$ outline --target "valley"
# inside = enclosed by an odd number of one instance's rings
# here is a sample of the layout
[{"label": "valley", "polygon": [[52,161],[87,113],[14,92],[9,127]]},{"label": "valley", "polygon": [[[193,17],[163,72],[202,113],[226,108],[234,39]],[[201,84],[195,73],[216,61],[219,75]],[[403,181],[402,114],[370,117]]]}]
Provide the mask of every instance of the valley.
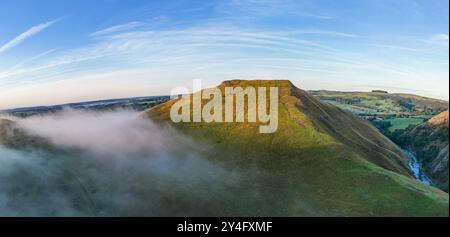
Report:
[{"label": "valley", "polygon": [[[432,183],[448,193],[448,167],[448,152],[445,150],[448,145],[448,102],[440,100],[407,94],[390,94],[386,91],[356,92],[316,91],[311,91],[312,94],[316,96],[324,102],[332,104],[344,110],[352,113],[371,122],[376,127],[386,136],[397,144],[405,149],[412,159],[411,166],[419,179],[423,180],[423,175],[432,177],[430,181],[426,177],[424,182],[428,184]],[[439,163],[439,172],[433,171],[429,167],[432,162]],[[439,154],[442,154],[439,162],[436,161]]]},{"label": "valley", "polygon": [[318,98],[285,80],[224,81],[218,88],[223,91],[225,87],[279,87],[278,131],[267,134],[259,133],[260,122],[198,123],[173,123],[170,119],[170,108],[177,100],[151,100],[151,106],[121,108],[122,101],[118,99],[118,107],[111,104],[92,107],[50,110],[32,109],[11,111],[19,114],[5,116],[0,122],[0,141],[1,183],[10,184],[0,188],[0,212],[10,216],[256,216],[448,216],[448,194],[415,179],[416,173],[411,172],[411,157],[385,136],[368,121],[328,103],[321,102]]}]

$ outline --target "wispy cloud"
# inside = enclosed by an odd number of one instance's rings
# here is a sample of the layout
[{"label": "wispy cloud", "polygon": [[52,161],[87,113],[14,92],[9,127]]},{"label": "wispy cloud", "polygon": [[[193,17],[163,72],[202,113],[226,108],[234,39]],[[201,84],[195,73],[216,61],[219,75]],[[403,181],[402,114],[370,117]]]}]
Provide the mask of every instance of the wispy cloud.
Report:
[{"label": "wispy cloud", "polygon": [[[271,58],[284,57],[290,60],[289,67],[294,70],[323,71],[335,70],[335,72],[352,70],[389,73],[405,75],[410,73],[404,66],[390,65],[385,63],[381,64],[350,56],[343,51],[311,40],[305,40],[298,36],[302,34],[324,34],[335,37],[358,37],[354,34],[335,32],[321,30],[297,32],[281,32],[248,30],[232,27],[214,27],[204,28],[200,27],[175,30],[157,31],[129,31],[124,33],[108,34],[92,45],[64,52],[56,57],[42,62],[31,67],[18,68],[4,73],[0,73],[0,79],[14,80],[16,84],[19,78],[32,78],[36,80],[47,77],[50,72],[64,71],[69,67],[78,68],[78,65],[83,64],[88,61],[95,61],[104,68],[108,66],[99,62],[116,62],[111,65],[126,65],[136,67],[153,67],[158,68],[190,65],[191,70],[198,68],[208,69],[225,65],[214,63],[219,62],[241,66],[243,62],[236,62],[235,58],[250,59],[249,65],[260,65],[287,66],[285,61],[272,60],[268,62],[261,62],[262,57]],[[249,52],[259,51],[260,58],[253,58]],[[302,59],[301,61],[293,59]]]},{"label": "wispy cloud", "polygon": [[[76,88],[66,102],[89,99],[115,97],[126,97],[132,95],[163,94],[161,89],[156,90],[152,80],[157,78],[167,84],[179,83],[182,78],[206,78],[215,82],[230,78],[287,78],[294,81],[301,77],[302,86],[306,88],[347,89],[351,87],[351,83],[343,84],[348,81],[365,81],[393,86],[400,83],[406,83],[413,78],[422,78],[430,76],[422,69],[434,63],[422,63],[419,68],[408,58],[390,58],[397,53],[395,46],[378,45],[365,43],[366,36],[351,32],[341,32],[317,28],[310,30],[282,30],[258,29],[228,25],[215,25],[209,24],[190,27],[173,28],[162,30],[154,30],[119,27],[102,35],[88,44],[74,49],[59,51],[50,55],[51,51],[38,55],[39,61],[19,65],[9,70],[0,72],[0,88],[3,98],[17,97],[18,92],[5,93],[12,88],[30,88],[34,85],[38,85],[35,90],[42,94],[43,89],[48,91],[48,98],[52,95],[55,103],[67,97],[68,92],[66,88]],[[422,40],[422,46],[416,50],[400,48],[410,55],[423,55],[422,47],[427,46]],[[428,82],[420,87],[433,89],[440,83]],[[46,82],[53,82],[57,85],[65,85],[51,90]],[[109,74],[101,78],[99,74],[119,70],[121,74]],[[322,83],[333,84],[328,87],[316,86],[318,80]],[[30,99],[30,89],[23,89],[25,97]],[[138,75],[128,72],[131,70],[146,70]],[[87,92],[98,97],[82,98]],[[350,46],[337,44],[336,42],[349,41]],[[132,82],[122,82],[123,78],[133,78]],[[87,75],[95,75],[84,81],[80,79]],[[367,57],[375,50],[378,57]],[[438,82],[442,75],[437,75],[433,80]],[[121,94],[126,85],[128,94]],[[357,48],[357,53],[351,51],[351,47]],[[68,78],[74,78],[68,87]],[[112,87],[108,90],[104,89],[109,83]],[[82,84],[89,88],[79,88]],[[62,94],[55,92],[61,90]]]},{"label": "wispy cloud", "polygon": [[434,34],[436,35],[432,35],[427,41],[427,42],[435,45],[442,46],[448,48],[449,48],[449,35],[447,34]]},{"label": "wispy cloud", "polygon": [[356,38],[360,38],[361,36],[357,34],[347,33],[343,32],[331,31],[314,29],[312,30],[304,30],[292,31],[293,34],[305,34],[318,35],[322,35],[334,37]]},{"label": "wispy cloud", "polygon": [[317,13],[313,11],[309,11],[306,6],[302,1],[294,0],[233,0],[219,6],[219,10],[226,13],[234,15],[234,14],[239,13],[245,12],[245,14],[256,16],[272,16],[287,15],[303,17],[319,20],[329,20],[333,18],[328,15]]},{"label": "wispy cloud", "polygon": [[98,36],[110,34],[128,30],[133,29],[139,26],[142,26],[144,23],[139,22],[135,21],[131,21],[133,22],[130,22],[113,26],[97,31],[91,34],[91,36]]},{"label": "wispy cloud", "polygon": [[58,21],[60,20],[58,19],[51,21],[34,26],[19,35],[10,41],[0,47],[0,53],[4,52],[22,43],[29,38],[41,32],[49,27]]},{"label": "wispy cloud", "polygon": [[[24,66],[30,63],[46,56],[50,54],[55,51],[55,49],[51,49],[44,52],[26,59],[17,64],[12,67],[7,71],[6,72],[15,70]],[[0,76],[1,78],[1,73]]]},{"label": "wispy cloud", "polygon": [[157,65],[162,66],[194,64],[205,66],[214,64],[215,60],[233,62],[236,54],[242,54],[246,57],[244,52],[257,50],[268,54],[277,53],[289,54],[295,56],[307,57],[334,56],[335,49],[326,46],[310,40],[304,40],[289,36],[289,32],[276,32],[254,31],[235,28],[222,28],[213,27],[209,28],[190,28],[177,30],[159,31],[133,31],[106,35],[94,44],[79,48],[62,52],[55,57],[44,59],[32,66],[22,67],[23,63],[0,73],[0,79],[4,79],[2,84],[6,84],[8,80],[16,83],[23,78],[32,78],[36,80],[41,77],[47,77],[51,72],[63,70],[62,68],[73,67],[88,61],[95,61],[109,60],[122,62],[126,65],[142,66]]},{"label": "wispy cloud", "polygon": [[299,16],[313,18],[313,19],[322,20],[330,20],[334,18],[328,15],[315,14],[306,12],[296,12],[295,14]]}]

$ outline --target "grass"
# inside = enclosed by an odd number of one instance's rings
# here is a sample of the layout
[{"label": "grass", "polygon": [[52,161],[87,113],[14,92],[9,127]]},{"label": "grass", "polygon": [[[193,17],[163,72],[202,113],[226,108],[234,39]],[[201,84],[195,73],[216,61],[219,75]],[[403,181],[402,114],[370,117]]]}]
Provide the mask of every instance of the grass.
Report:
[{"label": "grass", "polygon": [[432,117],[431,115],[429,116],[424,115],[422,116],[413,116],[405,118],[399,118],[387,119],[384,121],[392,123],[391,124],[390,128],[389,126],[389,131],[392,132],[393,132],[398,129],[405,129],[411,125],[417,125],[423,123],[425,119],[426,120]]},{"label": "grass", "polygon": [[[239,210],[224,206],[221,214],[263,216],[448,216],[448,195],[440,190],[426,186],[408,176],[406,165],[407,160],[397,146],[379,133],[376,129],[366,122],[333,106],[321,102],[285,81],[229,81],[220,86],[280,86],[279,129],[273,134],[258,134],[258,124],[250,123],[183,123],[173,124],[169,118],[170,107],[174,101],[157,106],[145,113],[155,121],[173,126],[208,147],[202,153],[211,160],[226,164],[232,169],[250,170],[255,168],[265,177],[259,180],[252,180],[252,184],[241,188],[251,188],[263,187],[264,195],[254,197],[254,204]],[[262,200],[270,200],[271,205],[257,205]],[[227,192],[238,192],[239,187],[235,187]]]},{"label": "grass", "polygon": [[[139,176],[148,173],[147,167],[142,167],[142,173],[131,172],[126,175],[116,176],[114,163],[111,169],[94,169],[97,159],[88,159],[88,163],[80,162],[75,152],[65,159],[58,153],[54,160],[68,162],[66,167],[76,167],[80,170],[92,170],[92,173],[103,172],[112,176],[104,176],[120,184],[119,187],[146,192],[163,193],[165,211],[181,214],[183,210],[191,210],[200,216],[448,216],[448,195],[439,190],[424,185],[408,176],[404,169],[404,161],[401,151],[368,123],[333,106],[320,102],[305,92],[297,89],[288,82],[266,81],[233,81],[228,83],[232,85],[280,86],[279,130],[272,134],[259,134],[259,124],[251,123],[170,123],[169,112],[174,100],[157,106],[146,112],[147,116],[160,123],[174,126],[194,139],[199,146],[191,147],[213,162],[222,164],[231,176],[227,186],[221,186],[219,191],[211,192],[211,186],[205,185],[214,181],[206,180],[198,184],[186,182],[185,186],[180,188],[176,180],[169,184],[156,179],[151,183],[143,183]],[[14,130],[14,139],[5,136],[5,141],[12,146],[23,146],[29,144],[42,147],[41,143],[36,143],[28,136]],[[97,187],[107,194],[115,189],[113,184],[112,187],[101,185],[101,179],[91,179],[86,181],[90,187]],[[77,187],[76,179],[68,177],[65,171],[57,180],[61,180],[63,186]],[[0,125],[0,141],[2,133],[9,134],[9,125],[5,125],[3,131]],[[233,174],[239,174],[239,182],[235,184]],[[193,195],[198,198],[193,202],[186,197]],[[190,170],[184,178],[189,180]],[[89,200],[76,200],[82,204]],[[33,188],[33,193],[43,189]],[[146,200],[147,204],[158,203]]]},{"label": "grass", "polygon": [[374,116],[399,115],[411,116],[422,115],[433,115],[448,109],[448,101],[446,101],[418,96],[409,94],[394,94],[370,92],[350,92],[328,91],[310,91],[310,93],[325,102],[330,103],[352,113],[359,115],[370,115]]}]

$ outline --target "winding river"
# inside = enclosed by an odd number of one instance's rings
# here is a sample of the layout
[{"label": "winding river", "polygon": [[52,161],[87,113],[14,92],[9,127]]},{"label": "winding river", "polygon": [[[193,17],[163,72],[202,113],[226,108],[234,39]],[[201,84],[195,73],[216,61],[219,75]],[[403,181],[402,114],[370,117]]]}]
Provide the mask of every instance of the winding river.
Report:
[{"label": "winding river", "polygon": [[408,150],[404,150],[411,159],[409,166],[415,177],[415,178],[419,180],[425,184],[429,185],[433,185],[431,179],[426,176],[421,169],[422,168],[420,163],[416,156],[410,151]]}]

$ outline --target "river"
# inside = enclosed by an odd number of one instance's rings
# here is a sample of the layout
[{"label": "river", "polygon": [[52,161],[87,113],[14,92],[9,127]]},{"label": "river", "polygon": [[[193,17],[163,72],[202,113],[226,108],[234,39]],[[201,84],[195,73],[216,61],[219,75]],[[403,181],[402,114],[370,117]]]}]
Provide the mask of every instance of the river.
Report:
[{"label": "river", "polygon": [[407,154],[411,159],[411,160],[409,164],[410,169],[413,173],[416,179],[420,180],[423,183],[429,185],[433,185],[433,184],[430,178],[429,178],[423,173],[421,165],[419,161],[415,155],[411,152],[409,150],[405,150],[405,151]]}]

